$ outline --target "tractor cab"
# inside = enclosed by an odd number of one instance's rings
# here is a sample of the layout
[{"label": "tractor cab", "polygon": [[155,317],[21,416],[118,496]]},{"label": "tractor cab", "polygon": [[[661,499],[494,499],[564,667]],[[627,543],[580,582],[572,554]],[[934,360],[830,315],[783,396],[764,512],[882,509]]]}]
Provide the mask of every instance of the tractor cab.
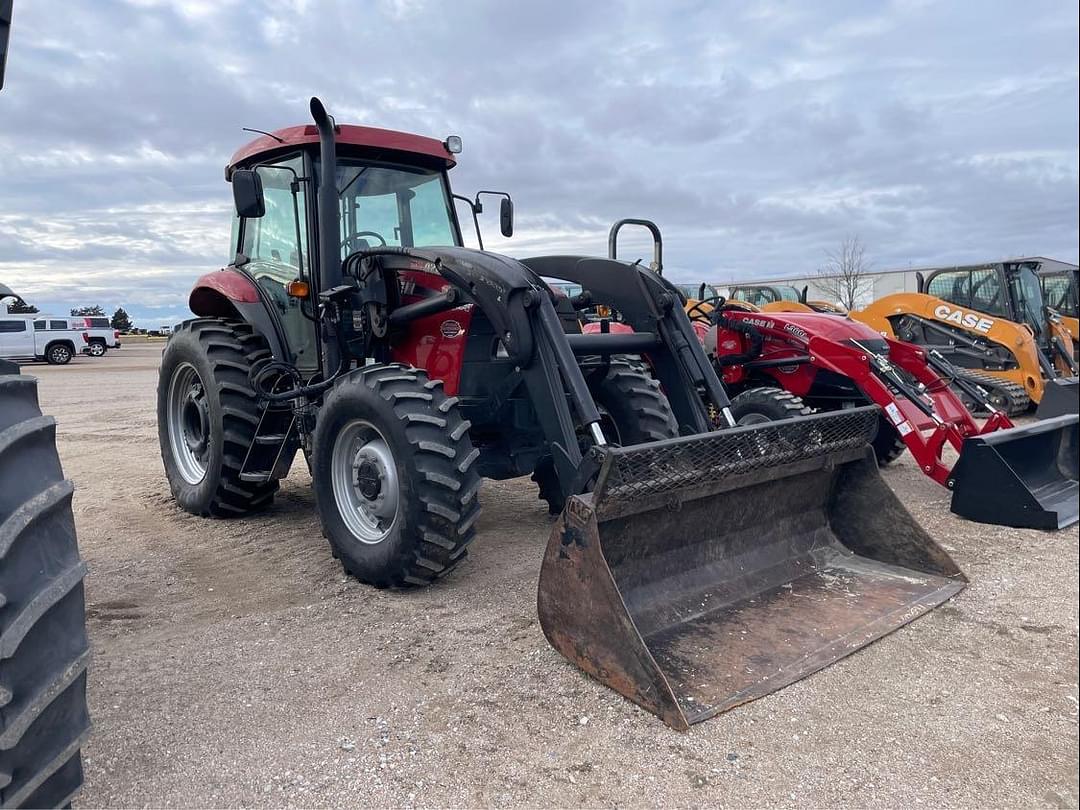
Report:
[{"label": "tractor cab", "polygon": [[[267,133],[236,151],[225,172],[232,185],[236,205],[231,238],[229,271],[239,272],[257,284],[258,296],[269,311],[280,345],[275,353],[305,373],[316,373],[320,366],[320,350],[314,310],[329,281],[321,280],[316,195],[321,173],[318,132],[314,126],[298,126]],[[473,200],[452,194],[448,176],[462,145],[456,135],[443,140],[363,126],[336,126],[337,159],[335,173],[339,255],[333,258],[336,263],[359,251],[375,248],[461,247],[464,242],[454,200],[467,202],[479,237],[478,215],[483,209],[479,195]],[[512,205],[508,195],[502,195],[502,229],[505,235],[512,233]],[[193,299],[211,296],[197,284]]]}]

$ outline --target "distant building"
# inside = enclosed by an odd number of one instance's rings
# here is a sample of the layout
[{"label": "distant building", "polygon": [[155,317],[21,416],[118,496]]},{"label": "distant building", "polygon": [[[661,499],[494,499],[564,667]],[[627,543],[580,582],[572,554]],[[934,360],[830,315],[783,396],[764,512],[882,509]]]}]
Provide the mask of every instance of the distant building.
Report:
[{"label": "distant building", "polygon": [[[866,277],[868,281],[857,306],[864,306],[888,294],[899,292],[918,292],[917,274],[921,273],[925,277],[938,270],[960,267],[973,267],[1005,261],[1039,261],[1044,270],[1065,270],[1076,269],[1079,265],[1047,257],[1034,256],[979,262],[967,262],[960,265],[947,265],[869,272]],[[820,286],[822,279],[828,277],[815,273],[806,275],[764,279],[760,278],[746,278],[719,285],[720,293],[725,294],[733,286],[754,286],[786,285],[800,290],[806,286],[808,300],[830,300],[830,296]]]}]

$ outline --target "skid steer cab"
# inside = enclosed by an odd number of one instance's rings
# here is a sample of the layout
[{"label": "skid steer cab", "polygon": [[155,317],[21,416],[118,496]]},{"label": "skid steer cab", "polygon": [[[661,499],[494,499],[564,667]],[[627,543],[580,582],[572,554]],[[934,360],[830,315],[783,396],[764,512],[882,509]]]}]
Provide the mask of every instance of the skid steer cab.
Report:
[{"label": "skid steer cab", "polygon": [[[683,297],[661,275],[659,228],[647,222],[656,242],[653,268],[606,258],[556,255],[521,260],[463,247],[455,202],[464,202],[478,234],[482,202],[453,195],[448,179],[461,142],[333,123],[318,99],[311,99],[312,124],[266,134],[236,152],[227,169],[236,207],[231,265],[198,280],[188,302],[196,317],[178,327],[164,350],[158,390],[159,439],[172,493],[182,507],[199,515],[230,517],[266,507],[298,451],[307,458],[323,533],[347,572],[376,587],[426,585],[459,567],[476,532],[481,481],[531,475],[541,499],[560,517],[549,540],[537,590],[542,628],[553,645],[582,668],[678,728],[797,680],[921,615],[964,587],[963,575],[882,483],[868,445],[879,417],[872,406],[759,427],[735,427],[727,396],[683,309]],[[623,330],[583,334],[577,310],[587,300],[621,314]],[[501,234],[513,234],[513,203],[500,194]],[[581,287],[580,296],[557,294],[543,278]]]}]

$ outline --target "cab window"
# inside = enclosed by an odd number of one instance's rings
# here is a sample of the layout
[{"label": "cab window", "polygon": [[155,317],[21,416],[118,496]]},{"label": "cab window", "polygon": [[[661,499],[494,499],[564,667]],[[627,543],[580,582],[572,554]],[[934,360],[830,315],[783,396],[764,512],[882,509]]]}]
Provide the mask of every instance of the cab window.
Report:
[{"label": "cab window", "polygon": [[956,270],[937,273],[930,279],[927,289],[929,295],[948,301],[961,306],[970,306],[970,273],[966,270]]},{"label": "cab window", "polygon": [[305,226],[306,218],[306,198],[305,184],[301,184],[294,198],[291,185],[295,177],[303,177],[303,164],[300,155],[269,165],[257,168],[263,187],[266,213],[262,218],[244,220],[242,252],[250,261],[264,263],[259,272],[269,275],[282,282],[305,276],[309,261]]}]

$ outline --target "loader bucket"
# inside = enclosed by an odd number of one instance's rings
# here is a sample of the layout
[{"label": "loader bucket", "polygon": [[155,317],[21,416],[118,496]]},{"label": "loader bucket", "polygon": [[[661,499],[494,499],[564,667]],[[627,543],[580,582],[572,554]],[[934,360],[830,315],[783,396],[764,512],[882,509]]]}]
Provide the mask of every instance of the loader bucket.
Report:
[{"label": "loader bucket", "polygon": [[869,407],[603,451],[603,462],[593,493],[571,498],[554,528],[542,565],[538,597],[540,623],[551,645],[586,672],[680,730],[740,704],[769,694],[830,664],[920,616],[961,590],[967,581],[948,555],[923,531],[883,481],[867,443],[876,428],[879,410]]},{"label": "loader bucket", "polygon": [[970,520],[1019,528],[1055,530],[1078,522],[1078,425],[1080,418],[1075,414],[1066,414],[1026,425],[966,439],[948,482],[953,491],[951,512]]},{"label": "loader bucket", "polygon": [[1035,417],[1041,420],[1047,419],[1064,414],[1077,414],[1080,410],[1080,378],[1074,377],[1058,378],[1046,381],[1042,397],[1036,410]]}]

